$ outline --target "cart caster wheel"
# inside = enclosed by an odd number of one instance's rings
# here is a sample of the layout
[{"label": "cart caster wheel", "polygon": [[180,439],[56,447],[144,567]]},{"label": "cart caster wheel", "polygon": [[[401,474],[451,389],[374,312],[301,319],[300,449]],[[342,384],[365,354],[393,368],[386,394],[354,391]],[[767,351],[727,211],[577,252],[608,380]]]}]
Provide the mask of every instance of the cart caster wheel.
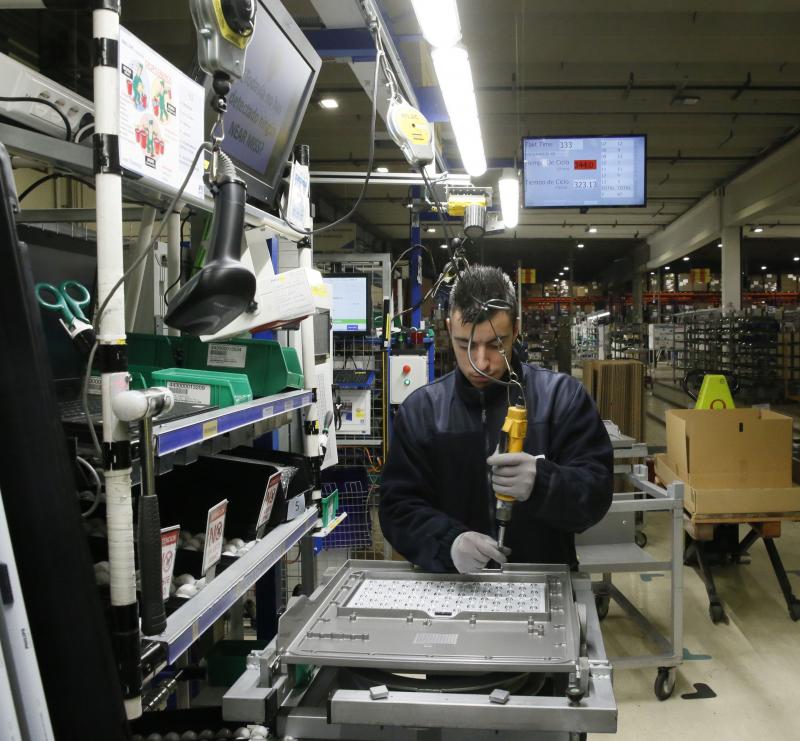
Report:
[{"label": "cart caster wheel", "polygon": [[724,609],[722,605],[718,603],[711,603],[709,606],[709,614],[713,624],[717,624],[721,622],[727,622],[727,617],[725,613]]},{"label": "cart caster wheel", "polygon": [[610,605],[610,596],[603,594],[595,595],[595,602],[598,618],[601,621],[605,619],[608,613]]},{"label": "cart caster wheel", "polygon": [[795,600],[791,604],[789,608],[789,612],[790,618],[794,621],[800,620],[800,601]]},{"label": "cart caster wheel", "polygon": [[663,701],[671,697],[673,693],[676,681],[676,674],[675,669],[659,668],[654,685],[654,691],[655,695],[659,701]]},{"label": "cart caster wheel", "polygon": [[648,539],[646,533],[642,531],[637,531],[635,534],[635,542],[637,546],[641,548],[645,548],[648,542]]}]

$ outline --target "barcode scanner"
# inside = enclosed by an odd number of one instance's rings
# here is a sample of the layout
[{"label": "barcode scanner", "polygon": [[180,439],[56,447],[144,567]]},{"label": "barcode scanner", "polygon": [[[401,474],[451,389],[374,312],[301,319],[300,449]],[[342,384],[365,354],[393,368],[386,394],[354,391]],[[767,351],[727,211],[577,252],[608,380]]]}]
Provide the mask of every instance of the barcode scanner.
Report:
[{"label": "barcode scanner", "polygon": [[241,241],[243,236],[246,187],[229,158],[218,151],[219,165],[217,175],[211,186],[215,204],[209,240],[209,258],[203,268],[184,285],[171,300],[164,320],[167,325],[192,335],[214,334],[224,328],[249,308],[255,308],[256,276],[240,262]]}]

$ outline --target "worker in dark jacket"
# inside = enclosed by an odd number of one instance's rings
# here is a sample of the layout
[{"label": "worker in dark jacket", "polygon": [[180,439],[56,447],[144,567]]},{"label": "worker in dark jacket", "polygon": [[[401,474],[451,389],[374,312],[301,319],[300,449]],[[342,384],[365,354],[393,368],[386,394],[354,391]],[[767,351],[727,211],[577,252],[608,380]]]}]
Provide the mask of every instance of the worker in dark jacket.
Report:
[{"label": "worker in dark jacket", "polygon": [[[398,410],[380,488],[380,520],[383,533],[394,549],[414,564],[432,572],[471,572],[484,568],[490,561],[528,563],[578,564],[573,535],[597,523],[609,509],[613,488],[613,454],[609,438],[593,401],[580,382],[571,377],[521,363],[511,347],[519,332],[514,286],[502,270],[476,265],[459,277],[451,293],[448,324],[458,369],[414,392]],[[529,423],[522,453],[497,453],[500,431],[508,409],[519,398],[521,384]],[[505,541],[511,554],[496,545],[495,491],[516,499]]]}]

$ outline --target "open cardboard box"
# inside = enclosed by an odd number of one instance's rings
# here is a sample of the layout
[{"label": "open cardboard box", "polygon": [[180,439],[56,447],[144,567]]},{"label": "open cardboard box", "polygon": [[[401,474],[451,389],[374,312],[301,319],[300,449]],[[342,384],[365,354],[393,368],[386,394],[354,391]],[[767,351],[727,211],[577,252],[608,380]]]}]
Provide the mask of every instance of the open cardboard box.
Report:
[{"label": "open cardboard box", "polygon": [[727,410],[669,410],[666,415],[667,435],[667,453],[656,456],[656,473],[665,485],[679,479],[686,484],[685,506],[688,511],[698,514],[742,514],[800,512],[800,487],[792,486],[792,421],[790,417],[762,409],[731,409]]}]

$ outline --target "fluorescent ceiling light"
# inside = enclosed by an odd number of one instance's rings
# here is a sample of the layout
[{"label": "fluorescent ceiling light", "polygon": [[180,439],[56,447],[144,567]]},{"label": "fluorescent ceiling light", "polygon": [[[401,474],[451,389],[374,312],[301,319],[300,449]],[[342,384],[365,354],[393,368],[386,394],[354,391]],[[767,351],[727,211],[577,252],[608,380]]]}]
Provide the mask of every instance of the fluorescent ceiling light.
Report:
[{"label": "fluorescent ceiling light", "polygon": [[443,249],[447,250],[448,248],[448,244],[446,243],[442,243],[441,245],[440,243],[440,248]]},{"label": "fluorescent ceiling light", "polygon": [[655,275],[655,271],[651,271],[650,274],[651,275]]},{"label": "fluorescent ceiling light", "polygon": [[436,231],[435,227],[431,226],[430,226],[426,228],[426,232],[429,233],[435,233]]},{"label": "fluorescent ceiling light", "polygon": [[378,173],[385,174],[389,172],[389,168],[384,166],[380,166],[376,168],[376,172]]},{"label": "fluorescent ceiling light", "polygon": [[598,229],[597,228],[593,226],[589,226],[587,229],[587,232],[590,233],[597,233]]},{"label": "fluorescent ceiling light", "polygon": [[578,243],[577,246],[578,249],[583,249],[585,245],[583,244],[585,243]]},{"label": "fluorescent ceiling light", "polygon": [[412,5],[425,40],[435,48],[445,48],[452,47],[461,40],[461,30],[456,0],[412,0]]},{"label": "fluorescent ceiling light", "polygon": [[565,274],[563,272],[558,272],[560,273],[557,275],[562,276]]},{"label": "fluorescent ceiling light", "polygon": [[331,110],[332,109],[337,109],[339,106],[338,100],[334,98],[323,98],[319,100],[319,104],[322,108]]},{"label": "fluorescent ceiling light", "polygon": [[717,246],[718,248],[722,248],[723,247],[723,243],[721,242],[719,242]]},{"label": "fluorescent ceiling light", "polygon": [[761,233],[764,231],[763,227],[759,226],[756,226],[752,228],[752,231],[755,233]]},{"label": "fluorescent ceiling light", "polygon": [[464,167],[470,176],[478,177],[486,171],[486,162],[468,54],[463,47],[435,48],[431,54],[438,81]]},{"label": "fluorescent ceiling light", "polygon": [[690,257],[689,256],[685,256],[684,258],[683,256],[683,261],[689,261],[690,259]]},{"label": "fluorescent ceiling light", "polygon": [[793,261],[797,262],[800,261],[800,256],[795,256],[793,259]]},{"label": "fluorescent ceiling light", "polygon": [[562,269],[565,271],[569,271],[569,268],[570,267],[566,266]]},{"label": "fluorescent ceiling light", "polygon": [[763,270],[767,270],[767,266],[766,265],[762,265],[761,268]]},{"label": "fluorescent ceiling light", "polygon": [[664,270],[669,271],[671,268],[669,266],[665,266],[664,269]]},{"label": "fluorescent ceiling light", "polygon": [[502,178],[498,182],[502,218],[506,229],[513,229],[518,225],[519,217],[519,182],[513,170],[504,170]]}]

